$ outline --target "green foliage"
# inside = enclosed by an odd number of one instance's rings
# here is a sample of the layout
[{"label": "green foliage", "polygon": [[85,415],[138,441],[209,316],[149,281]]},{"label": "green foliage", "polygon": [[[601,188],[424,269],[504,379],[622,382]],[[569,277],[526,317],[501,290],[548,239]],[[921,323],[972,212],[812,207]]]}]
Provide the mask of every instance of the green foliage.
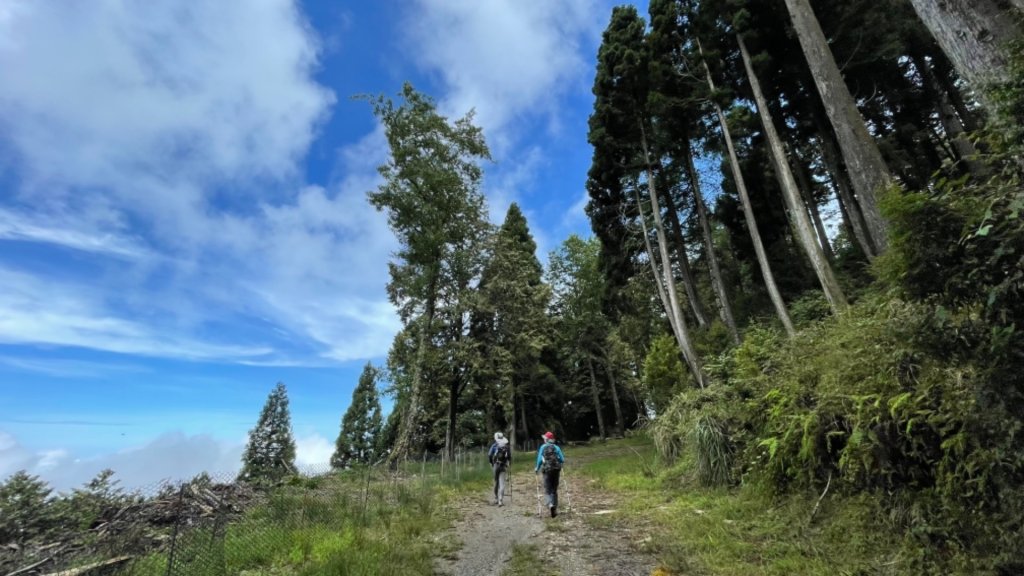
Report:
[{"label": "green foliage", "polygon": [[703,486],[724,486],[730,483],[732,474],[733,456],[733,450],[730,439],[725,432],[724,428],[714,417],[707,414],[701,414],[698,418],[692,432],[696,456],[696,469],[698,478]]},{"label": "green foliage", "polygon": [[[483,408],[491,414],[493,424],[501,428],[517,424],[513,421],[516,411],[527,403],[536,405],[536,399],[542,392],[543,375],[542,356],[553,340],[552,323],[548,310],[552,289],[542,281],[543,269],[535,254],[536,246],[526,220],[517,204],[512,203],[502,225],[494,237],[491,253],[482,273],[480,284],[480,303],[475,311],[471,333],[477,340],[474,359],[478,384],[489,393],[480,396],[492,405]],[[520,439],[528,435],[529,430],[519,430]]]},{"label": "green foliage", "polygon": [[57,499],[54,503],[57,514],[66,523],[86,530],[118,511],[135,497],[125,493],[118,485],[119,481],[114,479],[114,471],[106,468],[82,487],[74,489],[70,495]]},{"label": "green foliage", "polygon": [[674,396],[681,392],[688,381],[688,373],[684,366],[675,339],[668,335],[663,335],[654,339],[644,362],[642,383],[652,408],[659,414],[667,410]]},{"label": "green foliage", "polygon": [[807,324],[819,321],[829,316],[832,311],[826,299],[820,290],[807,292],[789,304],[788,307],[791,319],[796,327],[802,327]]},{"label": "green foliage", "polygon": [[[196,576],[219,576],[223,574],[292,574],[296,575],[347,574],[369,576],[381,574],[433,575],[433,559],[438,546],[431,538],[446,526],[451,518],[440,508],[448,494],[437,484],[395,483],[385,477],[369,477],[362,474],[342,474],[324,478],[313,486],[303,483],[282,485],[269,492],[265,503],[247,512],[242,519],[225,527],[218,562],[199,562],[189,566],[189,574]],[[208,528],[180,533],[178,558],[209,557],[212,534]],[[166,573],[166,554],[155,554],[134,565],[133,574],[139,576],[157,576]]]},{"label": "green foliage", "polygon": [[463,383],[456,379],[467,371],[472,360],[468,351],[459,344],[467,334],[465,317],[471,312],[474,298],[472,285],[478,280],[491,228],[486,215],[486,201],[480,190],[483,173],[481,164],[491,158],[481,128],[475,125],[473,112],[453,121],[440,114],[434,101],[405,83],[398,104],[382,95],[370,99],[374,113],[383,126],[390,150],[389,160],[378,169],[384,181],[367,197],[371,205],[387,214],[388,222],[400,245],[389,267],[388,295],[405,327],[400,339],[396,338],[397,353],[388,354],[392,376],[398,376],[396,407],[402,409],[390,456],[392,460],[408,454],[415,444],[430,441],[422,435],[432,416],[445,409],[445,401],[439,399],[447,389],[457,392],[447,397],[456,402]]},{"label": "green foliage", "polygon": [[341,428],[331,460],[331,466],[336,469],[345,468],[356,463],[365,464],[372,463],[376,457],[375,446],[382,427],[381,409],[376,388],[376,384],[379,372],[368,361],[354,390],[351,403],[342,419]]},{"label": "green foliage", "polygon": [[256,425],[249,433],[249,439],[243,455],[243,466],[239,476],[240,480],[256,483],[275,482],[295,471],[295,460],[296,446],[292,434],[289,404],[286,387],[283,383],[278,383],[270,394],[261,412]]},{"label": "green foliage", "polygon": [[29,540],[45,533],[53,527],[56,519],[49,501],[52,490],[47,484],[36,476],[29,475],[26,471],[19,471],[6,479],[0,486],[0,516],[3,520],[0,524],[0,542],[17,542]]},{"label": "green foliage", "polygon": [[987,383],[978,368],[935,357],[920,345],[920,335],[931,329],[929,307],[875,298],[828,322],[807,327],[776,350],[760,374],[737,370],[731,383],[760,391],[743,418],[745,428],[756,430],[757,437],[734,436],[744,463],[754,471],[750,481],[762,482],[774,493],[821,488],[827,483],[840,492],[878,491],[895,495],[886,499],[899,521],[895,525],[907,530],[911,551],[937,546],[945,552],[940,556],[921,555],[920,561],[934,569],[947,559],[951,565],[970,557],[979,570],[1013,560],[1009,542],[1019,536],[1020,509],[1010,509],[1019,500],[1019,483],[1024,467],[1016,432],[1021,426],[1003,410],[993,410],[986,398]]}]

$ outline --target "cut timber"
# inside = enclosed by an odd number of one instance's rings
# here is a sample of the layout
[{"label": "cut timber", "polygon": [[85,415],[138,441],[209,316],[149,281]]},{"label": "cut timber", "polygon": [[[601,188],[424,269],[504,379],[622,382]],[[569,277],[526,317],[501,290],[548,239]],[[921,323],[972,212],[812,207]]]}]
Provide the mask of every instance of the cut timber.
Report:
[{"label": "cut timber", "polygon": [[80,576],[99,571],[102,569],[121,565],[131,560],[133,556],[123,556],[63,571],[46,574],[42,576]]}]

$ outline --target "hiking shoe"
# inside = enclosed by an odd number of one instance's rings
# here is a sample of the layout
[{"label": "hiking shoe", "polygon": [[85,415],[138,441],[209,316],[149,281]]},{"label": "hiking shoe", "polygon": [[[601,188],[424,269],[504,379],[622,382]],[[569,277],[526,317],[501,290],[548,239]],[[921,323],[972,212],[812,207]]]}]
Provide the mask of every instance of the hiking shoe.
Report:
[{"label": "hiking shoe", "polygon": [[551,506],[550,510],[551,516],[552,518],[557,517],[557,507],[553,506]]},{"label": "hiking shoe", "polygon": [[500,507],[503,507],[503,501],[499,500],[497,504],[499,508]]}]

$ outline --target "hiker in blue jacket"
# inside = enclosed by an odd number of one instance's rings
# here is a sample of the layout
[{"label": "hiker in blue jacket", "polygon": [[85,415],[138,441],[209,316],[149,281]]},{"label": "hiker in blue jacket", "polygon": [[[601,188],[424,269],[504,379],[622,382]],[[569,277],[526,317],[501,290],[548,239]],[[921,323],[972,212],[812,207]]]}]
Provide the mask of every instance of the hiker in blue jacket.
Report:
[{"label": "hiker in blue jacket", "polygon": [[552,517],[556,517],[558,500],[557,493],[562,465],[564,464],[564,456],[561,450],[555,443],[555,435],[549,431],[543,435],[544,442],[539,449],[536,462],[535,473],[543,472],[543,479],[546,501]]},{"label": "hiker in blue jacket", "polygon": [[488,453],[488,460],[492,467],[494,476],[494,499],[493,503],[499,506],[503,506],[503,497],[505,493],[507,473],[512,461],[512,451],[508,441],[501,432],[495,432],[494,437],[495,441],[491,446]]}]

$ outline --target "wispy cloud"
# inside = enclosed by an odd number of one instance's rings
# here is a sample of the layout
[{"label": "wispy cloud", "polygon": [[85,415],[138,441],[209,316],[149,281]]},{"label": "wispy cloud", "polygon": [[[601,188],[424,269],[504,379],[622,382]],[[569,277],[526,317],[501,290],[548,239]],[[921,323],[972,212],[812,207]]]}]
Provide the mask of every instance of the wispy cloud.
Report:
[{"label": "wispy cloud", "polygon": [[88,286],[50,283],[35,276],[0,266],[0,343],[57,345],[97,349],[121,353],[160,357],[175,357],[189,359],[239,359],[259,357],[273,352],[269,348],[257,346],[250,347],[196,340],[184,335],[177,335],[159,332],[143,323],[120,317]]},{"label": "wispy cloud", "polygon": [[0,364],[17,370],[42,374],[62,378],[72,378],[79,379],[100,378],[111,374],[142,373],[149,371],[142,365],[58,358],[38,359],[4,355],[0,357]]},{"label": "wispy cloud", "polygon": [[135,259],[154,256],[150,250],[145,247],[141,239],[121,234],[117,232],[75,229],[83,222],[79,215],[72,217],[50,213],[43,218],[29,212],[17,212],[0,207],[0,239],[53,244],[71,249],[129,259]]}]

